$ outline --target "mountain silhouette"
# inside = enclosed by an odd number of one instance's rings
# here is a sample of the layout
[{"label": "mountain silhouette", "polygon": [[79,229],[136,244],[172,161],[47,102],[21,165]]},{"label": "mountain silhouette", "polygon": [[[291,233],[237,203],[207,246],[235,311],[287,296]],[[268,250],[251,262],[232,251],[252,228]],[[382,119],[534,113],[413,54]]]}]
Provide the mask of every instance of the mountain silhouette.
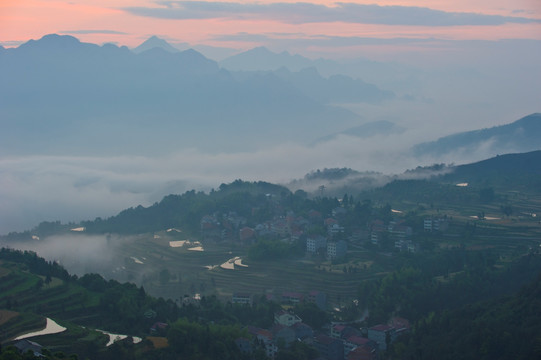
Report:
[{"label": "mountain silhouette", "polygon": [[326,105],[327,102],[305,93],[301,87],[275,74],[253,73],[239,79],[193,49],[172,53],[158,46],[136,55],[126,47],[109,44],[101,46],[81,42],[75,37],[52,34],[0,52],[0,103],[2,111],[0,125],[10,131],[0,133],[0,150],[5,154],[25,154],[38,152],[42,154],[158,154],[186,148],[198,148],[207,151],[250,150],[284,141],[307,142],[332,132],[335,128],[358,121],[358,115],[346,110]]},{"label": "mountain silhouette", "polygon": [[275,53],[264,47],[257,47],[247,51],[234,55],[225,59],[220,62],[220,66],[233,71],[261,71],[276,70],[282,67],[284,67],[292,71],[298,71],[305,68],[313,66],[312,61],[309,59],[299,55],[292,55],[285,51],[281,53]]},{"label": "mountain silhouette", "polygon": [[520,152],[526,152],[541,149],[541,143],[539,140],[541,137],[541,113],[534,113],[509,124],[478,130],[458,133],[444,137],[432,142],[422,143],[413,147],[413,153],[417,156],[438,156],[449,153],[461,152],[465,153],[470,152],[474,152],[482,146],[489,153],[498,154]]},{"label": "mountain silhouette", "polygon": [[156,36],[152,36],[146,40],[138,46],[131,51],[138,54],[151,49],[159,48],[172,53],[180,52],[180,50],[170,45],[167,41],[160,38]]}]

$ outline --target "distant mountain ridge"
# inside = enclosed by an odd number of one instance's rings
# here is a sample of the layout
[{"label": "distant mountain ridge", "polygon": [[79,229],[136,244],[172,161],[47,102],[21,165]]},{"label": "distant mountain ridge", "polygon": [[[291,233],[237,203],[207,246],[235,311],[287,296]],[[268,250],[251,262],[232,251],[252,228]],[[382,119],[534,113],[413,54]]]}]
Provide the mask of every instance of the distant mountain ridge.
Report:
[{"label": "distant mountain ridge", "polygon": [[[5,49],[0,52],[0,103],[2,110],[0,125],[11,130],[0,134],[0,150],[7,154],[33,153],[37,151],[55,154],[122,153],[153,154],[185,148],[201,148],[207,151],[228,151],[253,149],[259,146],[271,145],[278,141],[309,142],[347,124],[360,122],[359,116],[347,110],[327,105],[332,99],[332,92],[325,88],[334,83],[350,85],[349,89],[366,89],[362,97],[369,98],[372,90],[376,98],[387,93],[369,84],[347,78],[325,79],[316,74],[311,74],[301,82],[299,78],[308,74],[285,73],[275,74],[245,73],[242,80],[193,49],[172,53],[157,45],[136,55],[127,48],[109,44],[101,46],[82,42],[72,36],[49,34],[38,40],[31,40],[16,48]],[[150,44],[164,44],[157,38],[150,38]]]},{"label": "distant mountain ridge", "polygon": [[164,50],[172,53],[176,53],[182,51],[174,47],[165,40],[158,37],[154,35],[146,40],[141,44],[133,49],[131,50],[135,53],[138,54],[148,50],[156,48],[160,48]]},{"label": "distant mountain ridge", "polygon": [[232,73],[235,78],[241,80],[245,80],[257,76],[266,76],[270,75],[276,77],[285,83],[299,90],[304,94],[318,101],[329,104],[332,103],[357,103],[361,102],[372,103],[377,103],[393,99],[397,96],[391,91],[383,90],[372,84],[367,83],[359,79],[355,79],[342,75],[334,75],[327,78],[320,75],[314,67],[305,68],[299,71],[291,71],[284,67],[282,67],[277,70],[271,71],[237,72]]},{"label": "distant mountain ridge", "polygon": [[260,46],[232,56],[220,62],[220,66],[233,71],[264,71],[275,70],[284,67],[292,71],[299,71],[305,68],[313,66],[312,60],[299,55],[292,55],[285,51],[278,54],[271,51],[265,47]]},{"label": "distant mountain ridge", "polygon": [[411,79],[420,75],[420,71],[412,67],[393,63],[378,62],[364,58],[339,61],[321,58],[312,59],[285,51],[278,53],[272,51],[265,47],[258,47],[227,57],[219,62],[220,66],[231,71],[274,71],[285,68],[292,72],[298,72],[307,68],[315,68],[321,76],[326,77],[337,75],[344,75],[356,79],[362,79],[367,82],[395,90],[400,90],[406,93],[410,93]]},{"label": "distant mountain ridge", "polygon": [[351,128],[349,128],[343,131],[326,136],[316,140],[315,144],[316,143],[328,141],[335,139],[338,135],[344,135],[356,137],[361,138],[368,138],[379,135],[383,136],[387,136],[393,134],[398,134],[403,133],[406,129],[392,122],[385,120],[379,120],[377,121],[370,122]]},{"label": "distant mountain ridge", "polygon": [[426,156],[438,156],[449,153],[462,152],[464,153],[476,151],[480,146],[484,146],[487,152],[494,153],[526,152],[541,149],[541,113],[535,113],[524,117],[510,124],[492,127],[491,128],[459,133],[443,137],[435,141],[419,144],[413,147],[413,152],[417,157]]}]

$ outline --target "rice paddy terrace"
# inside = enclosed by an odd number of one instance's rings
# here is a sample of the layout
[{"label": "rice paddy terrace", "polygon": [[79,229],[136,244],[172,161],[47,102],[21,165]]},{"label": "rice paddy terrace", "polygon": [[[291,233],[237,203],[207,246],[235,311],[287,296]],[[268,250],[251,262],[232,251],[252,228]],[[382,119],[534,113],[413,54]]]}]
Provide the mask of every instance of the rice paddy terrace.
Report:
[{"label": "rice paddy terrace", "polygon": [[[181,247],[171,247],[170,242],[178,241],[174,236],[169,236],[164,233],[141,235],[126,247],[123,256],[132,260],[125,262],[127,266],[115,275],[138,281],[151,294],[180,300],[184,295],[192,295],[197,292],[202,295],[215,294],[229,301],[233,293],[238,292],[254,295],[274,295],[279,298],[282,292],[294,292],[307,293],[314,290],[325,292],[331,301],[352,299],[356,296],[359,282],[381,276],[385,270],[380,264],[388,259],[384,256],[381,262],[376,262],[364,251],[354,249],[352,259],[347,263],[333,265],[328,262],[319,262],[308,259],[289,259],[257,262],[246,260],[246,248],[231,244],[210,242],[203,244],[197,251],[189,250],[191,245],[185,245]],[[165,281],[159,281],[158,271],[168,270],[170,277]]]}]

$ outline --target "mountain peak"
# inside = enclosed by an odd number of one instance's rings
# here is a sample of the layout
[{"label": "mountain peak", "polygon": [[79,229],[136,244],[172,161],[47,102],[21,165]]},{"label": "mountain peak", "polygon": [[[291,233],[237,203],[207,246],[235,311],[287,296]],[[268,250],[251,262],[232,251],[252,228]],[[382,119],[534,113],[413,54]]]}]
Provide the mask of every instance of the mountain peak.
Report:
[{"label": "mountain peak", "polygon": [[232,56],[221,61],[222,66],[230,70],[258,71],[273,70],[279,69],[281,67],[285,67],[292,71],[298,71],[312,64],[310,60],[298,55],[291,55],[288,51],[283,51],[280,53],[276,53],[263,46],[260,46]]},{"label": "mountain peak", "polygon": [[264,53],[262,54],[272,53],[269,49],[264,46],[260,46],[253,48],[245,52],[250,53]]},{"label": "mountain peak", "polygon": [[531,114],[526,116],[518,120],[516,123],[523,125],[526,124],[531,125],[535,124],[537,125],[541,124],[541,113],[533,113]]},{"label": "mountain peak", "polygon": [[155,48],[159,48],[171,53],[179,52],[179,50],[169,44],[166,40],[162,39],[155,35],[154,35],[132,50],[134,51],[132,52],[139,53]]},{"label": "mountain peak", "polygon": [[21,48],[28,47],[43,47],[56,49],[61,48],[67,48],[76,46],[81,43],[78,39],[72,36],[68,35],[49,34],[44,36],[38,40],[30,40],[19,47],[23,47]]}]

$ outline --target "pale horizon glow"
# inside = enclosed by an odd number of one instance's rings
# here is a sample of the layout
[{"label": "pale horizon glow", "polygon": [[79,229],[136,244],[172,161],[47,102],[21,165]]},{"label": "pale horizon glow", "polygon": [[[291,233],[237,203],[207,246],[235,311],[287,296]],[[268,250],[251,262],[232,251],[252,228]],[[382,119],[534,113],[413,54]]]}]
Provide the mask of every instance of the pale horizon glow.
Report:
[{"label": "pale horizon glow", "polygon": [[[336,37],[363,37],[376,39],[405,38],[421,39],[432,38],[444,40],[475,40],[528,39],[541,40],[541,3],[532,0],[462,1],[427,1],[413,0],[396,1],[390,0],[378,1],[374,15],[376,20],[386,22],[382,24],[354,20],[340,21],[347,18],[347,14],[334,12],[342,6],[374,6],[372,0],[343,3],[322,0],[300,3],[294,0],[257,2],[241,0],[237,1],[186,1],[119,0],[109,1],[18,0],[1,2],[0,7],[0,43],[5,47],[13,47],[32,39],[38,39],[47,34],[54,33],[73,35],[82,41],[100,44],[109,42],[134,48],[152,35],[160,36],[173,44],[205,45],[219,47],[228,47],[242,51],[258,46],[268,46],[278,51],[285,50],[307,56],[313,55],[308,48],[293,41],[280,45],[280,38],[292,33],[299,39],[310,39],[323,34]],[[366,56],[366,52],[360,49],[345,46],[321,50],[323,54],[345,57]],[[476,24],[434,26],[431,19],[439,16],[452,22],[466,13],[468,21]],[[294,11],[303,4],[320,7],[312,14],[289,14],[287,10]],[[403,25],[392,22],[407,22],[411,12],[417,16],[413,21],[429,23],[427,25],[417,24]],[[238,37],[239,34],[249,34],[255,38],[251,41],[241,39],[226,41],[224,37]],[[419,51],[418,47],[405,47],[388,56],[408,50]],[[379,48],[374,45],[371,50],[377,57]],[[383,51],[379,55],[384,57],[388,52]],[[248,11],[237,15],[235,11]],[[366,13],[363,7],[359,14]],[[225,4],[221,8],[216,4]]]}]

